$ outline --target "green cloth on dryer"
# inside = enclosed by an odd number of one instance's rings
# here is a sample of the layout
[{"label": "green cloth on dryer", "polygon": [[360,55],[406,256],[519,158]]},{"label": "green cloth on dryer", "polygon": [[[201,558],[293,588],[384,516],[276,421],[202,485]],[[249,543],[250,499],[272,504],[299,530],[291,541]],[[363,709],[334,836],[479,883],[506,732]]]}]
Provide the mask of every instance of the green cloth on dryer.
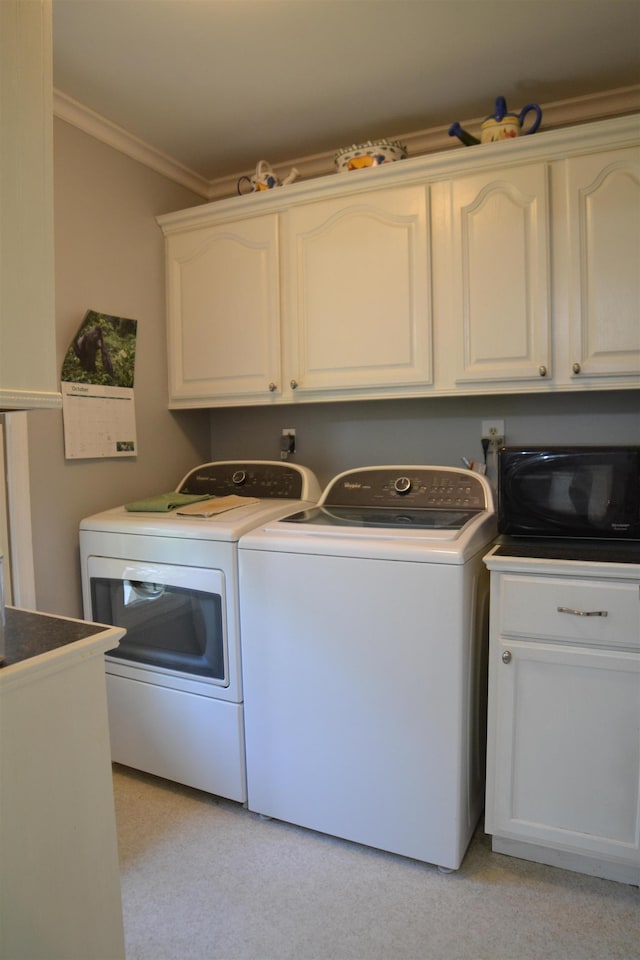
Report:
[{"label": "green cloth on dryer", "polygon": [[175,509],[198,501],[210,499],[210,494],[197,495],[191,494],[183,494],[175,491],[149,497],[125,504],[125,510],[133,512],[169,512]]}]

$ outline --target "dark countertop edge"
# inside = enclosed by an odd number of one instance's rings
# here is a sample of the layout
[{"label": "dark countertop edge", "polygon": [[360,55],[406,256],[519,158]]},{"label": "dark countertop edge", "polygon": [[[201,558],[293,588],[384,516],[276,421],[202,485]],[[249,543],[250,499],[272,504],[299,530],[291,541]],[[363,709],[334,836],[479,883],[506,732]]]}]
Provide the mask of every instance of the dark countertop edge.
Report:
[{"label": "dark countertop edge", "polygon": [[94,638],[98,641],[101,635],[112,634],[111,648],[116,647],[123,632],[121,628],[116,628],[110,625],[101,624],[7,606],[5,624],[5,658],[0,671],[0,675],[9,668],[79,643]]},{"label": "dark countertop edge", "polygon": [[605,566],[609,569],[618,569],[621,575],[637,576],[640,571],[640,543],[623,541],[539,540],[501,536],[495,542],[484,558],[488,566],[506,565],[510,563],[568,565],[579,566],[593,572]]}]

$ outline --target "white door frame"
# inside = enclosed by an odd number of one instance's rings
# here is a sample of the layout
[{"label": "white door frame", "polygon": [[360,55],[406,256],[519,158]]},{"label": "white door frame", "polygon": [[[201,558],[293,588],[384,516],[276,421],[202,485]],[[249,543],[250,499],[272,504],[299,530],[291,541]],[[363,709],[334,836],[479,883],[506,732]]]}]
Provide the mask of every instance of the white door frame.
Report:
[{"label": "white door frame", "polygon": [[4,419],[5,479],[6,487],[9,568],[11,575],[11,600],[14,605],[35,611],[35,575],[34,571],[29,468],[28,433],[27,413],[23,411],[5,412]]},{"label": "white door frame", "polygon": [[4,589],[4,599],[6,603],[12,603],[12,592],[10,568],[9,540],[7,515],[8,509],[6,485],[5,462],[4,419],[0,414],[0,558],[2,558],[2,583],[0,583],[0,599],[2,598]]}]

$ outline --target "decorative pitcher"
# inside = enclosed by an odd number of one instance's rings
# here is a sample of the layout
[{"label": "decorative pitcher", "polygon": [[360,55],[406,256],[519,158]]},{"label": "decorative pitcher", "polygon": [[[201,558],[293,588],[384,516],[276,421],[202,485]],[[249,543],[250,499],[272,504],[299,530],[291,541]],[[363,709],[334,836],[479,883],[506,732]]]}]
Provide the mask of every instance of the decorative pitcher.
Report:
[{"label": "decorative pitcher", "polygon": [[[238,195],[247,192],[255,192],[272,189],[277,186],[282,186],[293,182],[299,175],[299,171],[294,167],[285,179],[281,180],[267,161],[261,160],[257,165],[255,174],[251,177],[245,176],[240,177],[237,184]],[[241,187],[245,180],[249,185],[250,191],[244,191]]]},{"label": "decorative pitcher", "polygon": [[[540,125],[542,117],[541,108],[536,104],[528,104],[517,114],[508,112],[505,97],[498,97],[495,102],[495,113],[486,118],[481,125],[481,138],[479,139],[463,129],[458,122],[454,122],[449,129],[449,135],[458,137],[462,143],[468,146],[480,143],[485,143],[511,139],[521,135],[529,135],[536,132]],[[523,128],[525,117],[531,112],[535,113],[535,119],[529,128],[525,131]]]}]

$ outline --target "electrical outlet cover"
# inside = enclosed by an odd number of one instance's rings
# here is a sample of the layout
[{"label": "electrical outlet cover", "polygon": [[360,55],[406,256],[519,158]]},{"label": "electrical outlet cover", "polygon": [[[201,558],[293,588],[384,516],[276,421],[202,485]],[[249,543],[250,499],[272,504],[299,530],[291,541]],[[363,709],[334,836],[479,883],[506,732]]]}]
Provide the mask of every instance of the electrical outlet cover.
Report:
[{"label": "electrical outlet cover", "polygon": [[495,438],[504,438],[505,434],[504,424],[504,420],[489,420],[480,422],[482,430],[481,434],[482,438],[494,439]]}]

